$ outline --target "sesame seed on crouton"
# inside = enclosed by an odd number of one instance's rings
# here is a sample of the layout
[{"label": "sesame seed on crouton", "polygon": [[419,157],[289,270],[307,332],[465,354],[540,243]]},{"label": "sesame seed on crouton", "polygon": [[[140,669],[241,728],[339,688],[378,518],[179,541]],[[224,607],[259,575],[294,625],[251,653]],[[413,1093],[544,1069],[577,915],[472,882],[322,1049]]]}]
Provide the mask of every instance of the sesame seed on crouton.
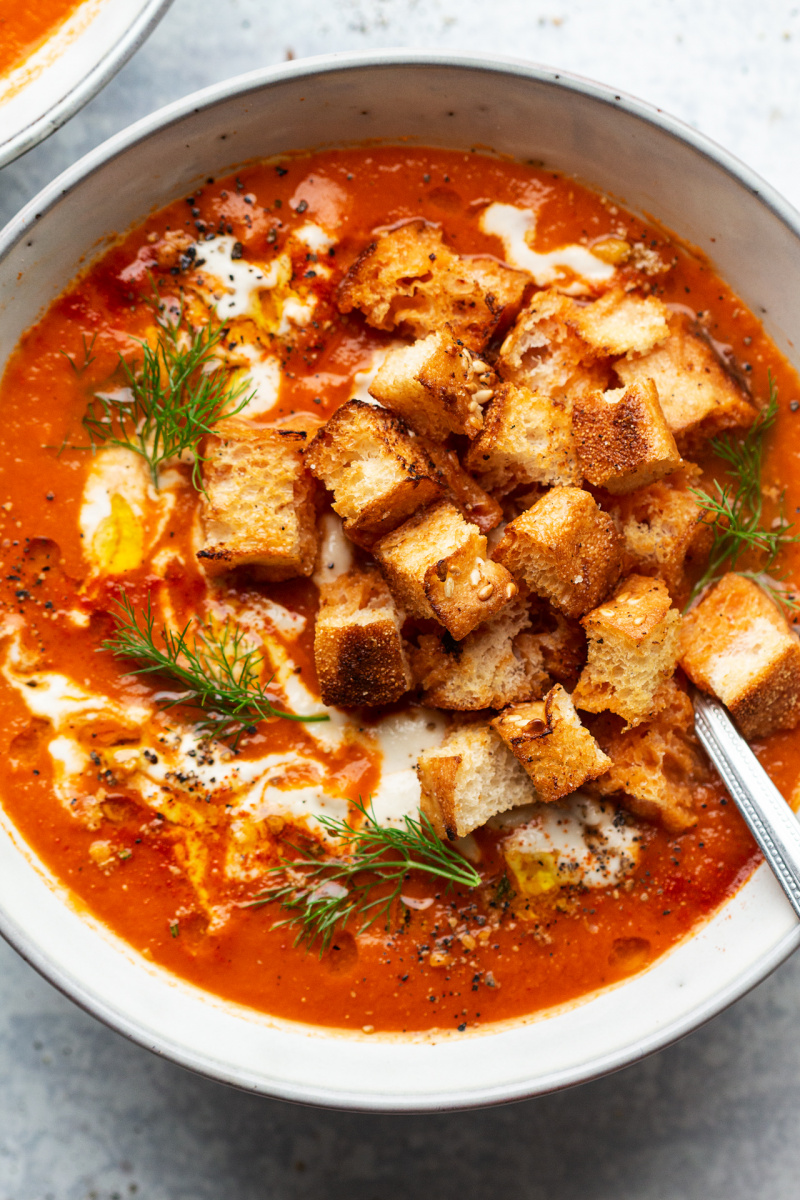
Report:
[{"label": "sesame seed on crouton", "polygon": [[621,583],[615,593],[582,619],[588,642],[588,660],[572,696],[577,707],[587,712],[614,711],[633,726],[653,717],[663,701],[663,686],[674,673],[677,662],[681,619],[678,610],[672,607],[668,590],[660,579],[632,574]]},{"label": "sesame seed on crouton", "polygon": [[204,441],[202,470],[204,489],[199,506],[204,542],[198,556],[207,575],[214,576],[245,566],[266,581],[280,581],[312,573],[318,541],[314,497],[316,485],[304,464],[305,432],[258,427],[231,418],[220,422]]},{"label": "sesame seed on crouton", "polygon": [[485,414],[483,430],[468,451],[466,463],[488,490],[504,494],[521,485],[540,484],[577,485],[582,478],[577,459],[569,406],[563,398],[533,393],[526,387],[513,384],[504,384],[497,388]]},{"label": "sesame seed on crouton", "polygon": [[730,572],[722,578],[684,618],[680,650],[682,667],[698,687],[718,698],[729,710],[747,739],[762,737],[778,729],[793,729],[800,721],[800,643],[777,606],[755,582]]},{"label": "sesame seed on crouton", "polygon": [[507,525],[502,538],[493,553],[494,559],[505,566],[514,576],[568,617],[578,617],[597,605],[609,592],[617,581],[620,571],[621,540],[610,517],[602,511],[588,492],[572,487],[555,487],[545,494],[529,509]]},{"label": "sesame seed on crouton", "polygon": [[333,493],[333,508],[343,518],[345,531],[352,540],[368,550],[378,538],[402,523],[415,511],[442,493],[442,485],[434,465],[403,422],[387,411],[357,400],[351,400],[336,411],[311,442],[306,457],[307,468]]},{"label": "sesame seed on crouton", "polygon": [[620,389],[586,394],[576,401],[573,414],[573,426],[578,458],[583,475],[592,486],[603,488],[613,494],[627,493],[649,484],[676,470],[681,464],[681,458],[660,406],[655,385],[649,378]]},{"label": "sesame seed on crouton", "polygon": [[538,800],[545,802],[555,801],[575,791],[585,783],[598,777],[610,767],[611,761],[601,750],[590,733],[582,724],[570,697],[560,684],[556,684],[541,701],[513,705],[507,708],[491,723],[528,773],[535,787]]}]

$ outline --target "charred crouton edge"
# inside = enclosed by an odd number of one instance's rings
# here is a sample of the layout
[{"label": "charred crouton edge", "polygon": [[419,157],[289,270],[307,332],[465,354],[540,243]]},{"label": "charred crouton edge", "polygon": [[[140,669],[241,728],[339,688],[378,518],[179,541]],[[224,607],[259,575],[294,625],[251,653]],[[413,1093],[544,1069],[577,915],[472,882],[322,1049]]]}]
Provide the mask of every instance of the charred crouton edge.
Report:
[{"label": "charred crouton edge", "polygon": [[578,457],[583,475],[590,484],[616,494],[627,493],[650,484],[676,470],[682,461],[658,400],[655,384],[648,378],[620,389],[602,392],[590,392],[576,401],[573,416],[573,426]]}]

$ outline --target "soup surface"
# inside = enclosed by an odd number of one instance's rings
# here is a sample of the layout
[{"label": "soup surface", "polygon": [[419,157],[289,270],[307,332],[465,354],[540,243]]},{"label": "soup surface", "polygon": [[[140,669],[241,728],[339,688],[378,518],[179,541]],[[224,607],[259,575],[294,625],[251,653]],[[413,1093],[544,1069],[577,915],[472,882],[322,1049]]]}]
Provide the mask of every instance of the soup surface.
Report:
[{"label": "soup surface", "polygon": [[[647,966],[717,908],[749,876],[759,857],[738,813],[684,731],[672,785],[685,797],[677,818],[602,785],[602,772],[550,803],[481,797],[498,814],[450,846],[480,877],[475,887],[409,869],[390,914],[362,932],[357,914],[325,941],[297,945],[297,911],[259,903],[283,860],[338,852],[319,819],[365,826],[354,802],[372,802],[377,828],[401,830],[419,814],[418,756],[436,754],[450,728],[486,727],[503,703],[434,703],[421,649],[440,656],[465,642],[430,617],[401,614],[393,645],[403,645],[413,677],[387,705],[323,705],[313,639],[320,600],[349,567],[370,571],[374,548],[365,534],[348,539],[321,483],[298,499],[286,519],[311,504],[320,548],[284,580],[252,555],[227,563],[208,547],[226,545],[245,498],[221,515],[210,465],[225,438],[151,466],[131,446],[131,410],[148,348],[195,345],[199,330],[216,330],[216,341],[193,381],[225,380],[235,437],[280,430],[303,455],[322,424],[353,397],[369,402],[368,389],[388,350],[412,344],[415,330],[343,302],[342,282],[364,249],[399,230],[439,237],[466,271],[503,263],[519,294],[503,313],[490,301],[490,332],[475,335],[467,309],[462,338],[490,382],[470,410],[479,424],[504,367],[501,347],[519,313],[542,297],[567,296],[579,314],[607,294],[658,300],[711,348],[749,404],[767,401],[770,372],[778,394],[777,434],[767,435],[763,523],[778,519],[781,487],[787,513],[800,512],[798,380],[751,314],[701,256],[566,177],[485,155],[388,147],[332,151],[248,167],[235,177],[208,181],[121,239],[56,301],[13,353],[2,381],[0,509],[3,564],[0,792],[7,815],[79,902],[150,959],[214,993],[281,1017],[372,1032],[472,1028],[572,1000]],[[114,655],[106,644],[120,635],[122,597],[141,632],[151,605],[153,646],[164,651],[163,631],[217,639],[239,635],[275,708],[319,722],[248,718],[240,732],[208,741],[174,674],[130,674],[143,661]],[[525,695],[533,704],[560,686],[571,692],[586,656],[586,644],[565,639]],[[759,757],[787,798],[795,788],[800,762],[793,734],[781,731],[754,742]],[[546,483],[512,481],[491,493],[498,512],[488,552],[504,527],[547,493]],[[21,51],[46,28],[24,23],[30,4],[5,17]],[[694,478],[705,488],[723,466],[699,443],[682,450],[703,468]],[[673,611],[680,611],[705,563],[699,558],[673,586]],[[505,758],[496,778],[524,790],[528,776],[492,733]],[[619,388],[613,351],[591,367],[595,387]],[[624,525],[619,495],[593,487],[592,503]],[[581,717],[602,746],[609,747],[607,713]],[[469,437],[451,431],[445,444],[467,461]],[[670,763],[657,754],[643,769],[661,778]],[[53,23],[72,5],[34,6]],[[792,577],[798,550],[790,544],[779,566]],[[514,572],[512,605],[527,596],[524,579]],[[562,627],[582,639],[578,619],[566,617]],[[154,360],[163,391],[167,359]],[[348,668],[332,682],[347,692]],[[433,799],[426,810],[447,826]],[[302,896],[302,874],[287,877]]]},{"label": "soup surface", "polygon": [[20,0],[16,2],[9,0],[0,0],[0,77],[20,65],[50,37],[79,6],[80,0]]}]

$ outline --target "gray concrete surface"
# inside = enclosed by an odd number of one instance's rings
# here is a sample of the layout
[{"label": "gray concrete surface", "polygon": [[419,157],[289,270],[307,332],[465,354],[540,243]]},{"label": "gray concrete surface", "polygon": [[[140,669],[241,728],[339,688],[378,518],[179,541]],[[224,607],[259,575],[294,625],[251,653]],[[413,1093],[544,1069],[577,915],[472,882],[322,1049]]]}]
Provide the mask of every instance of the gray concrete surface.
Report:
[{"label": "gray concrete surface", "polygon": [[[236,1093],[188,1074],[130,1045],[77,1010],[0,943],[0,1200],[399,1200],[412,1192],[429,1200],[473,1200],[494,1195],[543,1200],[794,1200],[800,1195],[800,959],[792,960],[748,998],[679,1045],[614,1077],[552,1097],[492,1111],[407,1118],[374,1117],[301,1109]],[[487,51],[527,57],[608,82],[660,105],[724,143],[800,204],[800,7],[774,0],[672,0],[502,0],[492,6],[472,0],[179,0],[143,50],[89,106],[53,138],[0,172],[0,222],[67,165],[126,123],[197,87],[270,62],[334,50],[404,45]]]}]

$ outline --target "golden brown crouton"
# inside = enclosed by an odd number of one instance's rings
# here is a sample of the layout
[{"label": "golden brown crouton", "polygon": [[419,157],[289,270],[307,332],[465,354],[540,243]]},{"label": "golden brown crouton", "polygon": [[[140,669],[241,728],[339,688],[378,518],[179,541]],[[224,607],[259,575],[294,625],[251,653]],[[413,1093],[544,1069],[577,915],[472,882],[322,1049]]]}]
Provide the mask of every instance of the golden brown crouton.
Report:
[{"label": "golden brown crouton", "polygon": [[678,610],[672,607],[668,590],[662,580],[632,574],[620,584],[614,595],[583,617],[582,622],[588,638],[588,660],[573,694],[576,707],[588,712],[613,711],[633,726],[653,717],[663,701],[663,687],[674,673],[677,662],[681,619]]},{"label": "golden brown crouton", "polygon": [[582,475],[577,460],[568,403],[561,397],[552,397],[533,393],[527,387],[505,384],[497,388],[485,414],[483,431],[470,448],[466,462],[487,489],[503,494],[521,485],[540,484],[575,485],[581,483]]},{"label": "golden brown crouton", "polygon": [[692,493],[691,488],[699,484],[701,472],[694,464],[686,463],[681,470],[655,483],[616,500],[610,508],[624,539],[623,570],[662,577],[676,603],[682,608],[690,592],[690,573],[694,565],[702,565],[708,557],[713,539],[713,527],[703,516],[701,505]]},{"label": "golden brown crouton", "polygon": [[311,442],[306,457],[307,468],[333,493],[333,508],[343,518],[345,531],[352,540],[367,549],[380,537],[400,524],[419,508],[441,494],[442,486],[435,467],[403,422],[387,411],[357,400],[351,400],[335,412]]},{"label": "golden brown crouton", "polygon": [[567,616],[578,617],[597,605],[608,593],[617,581],[620,571],[621,540],[608,514],[602,512],[589,493],[577,488],[552,488],[526,512],[509,523],[493,554],[494,559],[508,568],[513,575]]},{"label": "golden brown crouton", "polygon": [[502,519],[502,509],[499,503],[489,495],[461,465],[455,452],[427,439],[420,439],[423,449],[440,473],[442,484],[446,495],[459,509],[467,519],[478,526],[482,533],[487,533],[498,526]]},{"label": "golden brown crouton", "polygon": [[622,288],[613,288],[591,304],[583,306],[573,305],[571,322],[587,344],[600,355],[614,355],[648,351],[666,339],[669,333],[668,320],[669,312],[663,302],[652,296],[643,298],[627,293]]},{"label": "golden brown crouton", "polygon": [[594,353],[570,323],[575,307],[571,299],[553,288],[535,294],[527,308],[523,310],[502,346],[497,365],[499,373],[506,379],[548,396],[567,392],[575,380],[580,377],[583,368],[594,361]]},{"label": "golden brown crouton", "polygon": [[671,833],[680,833],[697,823],[691,786],[702,778],[703,762],[698,742],[694,734],[694,712],[690,699],[671,679],[666,686],[665,704],[654,720],[624,731],[622,720],[611,714],[604,714],[592,723],[592,731],[599,744],[612,761],[611,768],[591,784],[588,790],[597,795],[612,796],[624,807],[639,816],[659,822]]},{"label": "golden brown crouton", "polygon": [[583,475],[590,484],[616,494],[628,493],[653,482],[676,470],[681,465],[681,458],[660,406],[653,380],[645,379],[621,389],[587,394],[576,400],[573,415],[573,426],[578,457]]},{"label": "golden brown crouton", "polygon": [[414,674],[424,690],[423,699],[425,704],[447,709],[464,711],[503,707],[514,702],[540,698],[550,686],[549,677],[542,667],[542,656],[533,645],[530,656],[518,650],[517,637],[530,623],[527,605],[521,597],[516,597],[507,607],[460,642],[455,641],[449,634],[423,634],[419,639],[419,648],[410,650]]},{"label": "golden brown crouton", "polygon": [[670,318],[670,337],[648,354],[619,360],[614,366],[623,384],[628,385],[649,378],[655,382],[662,409],[681,453],[726,430],[750,426],[756,418],[757,411],[720,363],[706,340],[691,331],[688,320],[681,315]]},{"label": "golden brown crouton", "polygon": [[541,666],[553,680],[563,684],[568,691],[572,691],[585,664],[587,656],[587,639],[581,624],[558,613],[547,603],[539,599],[530,613],[531,629],[520,633],[515,643],[517,651],[534,663],[541,662]]},{"label": "golden brown crouton", "polygon": [[487,364],[476,358],[448,328],[432,333],[412,345],[395,348],[388,352],[369,389],[371,395],[383,405],[400,415],[417,432],[431,438],[442,440],[452,433],[475,437],[484,424],[481,403],[489,399],[496,377]]},{"label": "golden brown crouton", "polygon": [[374,553],[399,604],[413,617],[434,617],[458,640],[465,637],[478,625],[493,616],[517,594],[518,588],[505,568],[487,558],[486,538],[476,525],[469,523],[451,503],[443,500],[420,513],[375,545]]},{"label": "golden brown crouton", "polygon": [[538,799],[544,802],[554,801],[575,791],[585,783],[596,778],[610,767],[611,761],[601,750],[590,733],[581,723],[570,697],[560,684],[556,684],[541,701],[512,705],[490,722],[526,770],[534,784]]},{"label": "golden brown crouton", "polygon": [[384,705],[398,700],[411,686],[412,678],[401,635],[402,621],[388,588],[376,567],[355,567],[320,588],[320,605],[315,628],[314,653],[322,700],[326,704],[346,707]]},{"label": "golden brown crouton", "polygon": [[205,441],[202,473],[205,491],[199,504],[205,545],[197,554],[207,575],[215,576],[239,567],[250,567],[265,581],[281,581],[299,575],[309,575],[313,569],[318,541],[314,500],[316,485],[304,465],[305,432],[258,427],[230,418],[219,423]]},{"label": "golden brown crouton", "polygon": [[471,256],[462,260],[443,243],[441,230],[417,218],[390,232],[381,235],[365,249],[349,270],[339,289],[338,303],[342,313],[360,308],[370,325],[383,330],[399,329],[421,339],[449,323],[454,335],[476,350],[482,348],[492,335],[516,315],[530,279],[525,273],[513,270],[488,257]]},{"label": "golden brown crouton", "polygon": [[495,731],[482,723],[454,727],[440,747],[424,751],[419,757],[417,766],[421,787],[421,811],[427,815],[439,836],[455,840],[482,826],[490,817],[519,805],[534,802],[537,797],[529,777]]},{"label": "golden brown crouton", "polygon": [[777,729],[793,729],[800,721],[800,643],[777,606],[755,582],[730,572],[684,618],[681,640],[681,665],[697,687],[715,696],[729,709],[745,737],[752,739],[764,736]]}]

